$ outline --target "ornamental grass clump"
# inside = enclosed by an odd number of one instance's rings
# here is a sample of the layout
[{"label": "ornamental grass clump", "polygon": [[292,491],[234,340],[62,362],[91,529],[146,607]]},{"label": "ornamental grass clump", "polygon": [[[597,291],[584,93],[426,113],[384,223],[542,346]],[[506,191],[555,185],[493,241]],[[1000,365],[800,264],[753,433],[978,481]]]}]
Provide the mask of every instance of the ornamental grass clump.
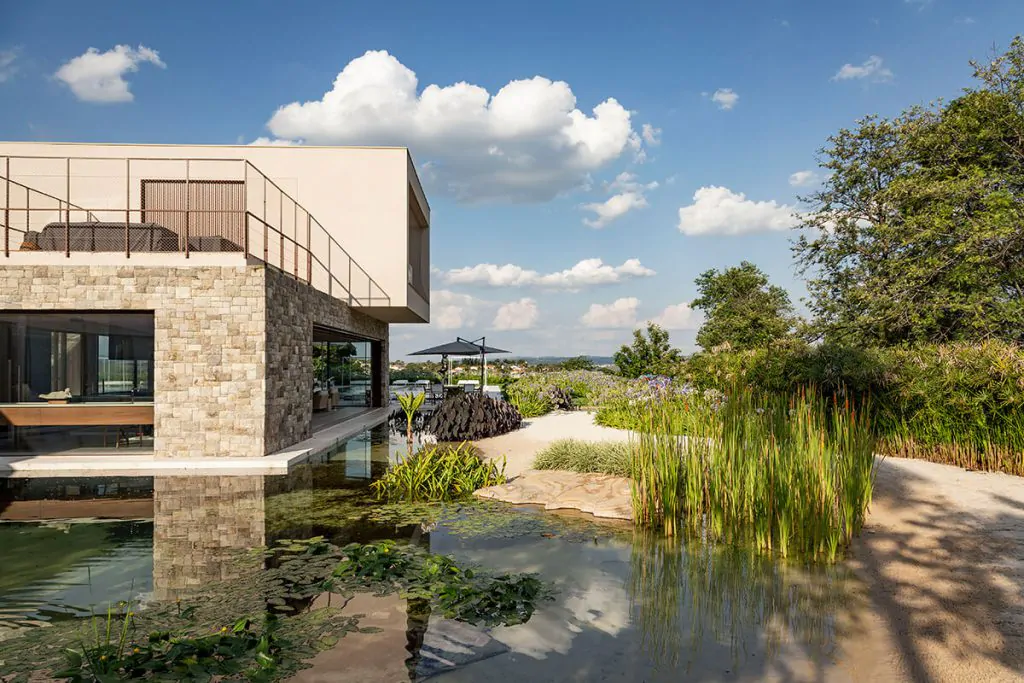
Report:
[{"label": "ornamental grass clump", "polygon": [[601,473],[629,477],[631,472],[630,468],[631,458],[629,444],[624,442],[592,442],[569,439],[561,439],[553,442],[537,454],[533,466],[536,470],[564,470],[582,473]]},{"label": "ornamental grass clump", "polygon": [[735,389],[713,409],[699,412],[685,423],[669,404],[654,404],[645,414],[632,446],[634,518],[640,523],[660,529],[668,536],[686,533],[713,541],[753,545],[760,549],[834,560],[860,530],[870,500],[873,480],[875,440],[866,410],[859,410],[848,402],[824,398],[810,388],[792,395],[774,394],[760,395],[746,389]]},{"label": "ornamental grass clump", "polygon": [[381,478],[372,482],[370,486],[378,500],[415,502],[428,501],[446,501],[466,497],[479,488],[502,484],[506,482],[504,458],[499,464],[482,460],[473,444],[463,442],[457,445],[441,444],[424,447],[409,457],[391,467]]}]

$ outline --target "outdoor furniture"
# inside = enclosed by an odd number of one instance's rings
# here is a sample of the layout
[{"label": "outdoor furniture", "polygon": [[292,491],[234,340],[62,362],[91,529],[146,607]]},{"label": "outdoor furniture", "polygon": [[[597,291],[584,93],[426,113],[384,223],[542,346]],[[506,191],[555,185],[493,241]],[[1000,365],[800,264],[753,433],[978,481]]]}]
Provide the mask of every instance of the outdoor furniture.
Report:
[{"label": "outdoor furniture", "polygon": [[321,390],[314,393],[313,398],[313,411],[321,411],[329,409],[329,397],[328,392]]},{"label": "outdoor furniture", "polygon": [[[66,251],[85,252],[124,251],[126,247],[126,223],[92,222],[58,223],[47,224],[39,233],[27,233],[25,239],[33,242],[40,251]],[[179,236],[174,231],[155,223],[129,223],[127,227],[127,246],[131,251],[148,252],[179,252]]]},{"label": "outdoor furniture", "polygon": [[490,397],[495,398],[502,398],[502,387],[499,385],[485,385],[482,390],[484,394]]}]

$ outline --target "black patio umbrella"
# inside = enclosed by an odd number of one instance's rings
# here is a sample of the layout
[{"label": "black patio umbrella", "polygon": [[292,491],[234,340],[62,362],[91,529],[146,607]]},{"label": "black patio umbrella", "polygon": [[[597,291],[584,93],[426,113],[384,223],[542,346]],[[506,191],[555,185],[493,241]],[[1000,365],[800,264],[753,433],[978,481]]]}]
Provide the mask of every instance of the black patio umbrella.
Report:
[{"label": "black patio umbrella", "polygon": [[443,344],[408,354],[409,355],[441,355],[443,364],[449,356],[481,356],[482,362],[482,386],[486,384],[486,354],[503,353],[509,353],[509,351],[486,345],[486,336],[472,342],[458,337],[456,341]]}]

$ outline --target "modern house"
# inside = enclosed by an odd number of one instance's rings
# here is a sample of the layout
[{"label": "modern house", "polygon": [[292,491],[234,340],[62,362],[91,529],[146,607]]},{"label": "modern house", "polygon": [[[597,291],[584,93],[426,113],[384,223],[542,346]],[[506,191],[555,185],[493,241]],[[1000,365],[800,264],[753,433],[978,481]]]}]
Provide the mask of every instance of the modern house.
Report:
[{"label": "modern house", "polygon": [[311,436],[318,427],[388,403],[388,324],[429,321],[429,207],[407,149],[291,146],[189,146],[0,142],[0,453],[46,453],[149,448],[158,457],[260,456],[281,450]]}]

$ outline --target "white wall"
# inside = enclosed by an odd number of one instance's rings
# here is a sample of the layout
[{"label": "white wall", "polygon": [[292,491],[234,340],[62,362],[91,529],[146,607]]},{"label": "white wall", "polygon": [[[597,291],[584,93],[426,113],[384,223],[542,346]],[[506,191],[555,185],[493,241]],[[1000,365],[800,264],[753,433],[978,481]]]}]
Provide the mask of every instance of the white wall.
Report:
[{"label": "white wall", "polygon": [[[66,157],[96,157],[105,161],[72,161],[71,202],[87,208],[110,209],[99,220],[124,220],[123,210],[126,198],[137,203],[137,177],[183,177],[184,164],[169,159],[246,159],[307,209],[381,288],[390,298],[390,307],[375,306],[371,314],[394,321],[413,322],[429,319],[429,303],[407,287],[408,204],[415,201],[429,221],[430,212],[406,148],[380,148],[281,146],[137,145],[13,142],[0,142],[0,177],[4,174],[4,157],[60,157],[51,161],[11,159],[11,179],[65,199],[68,191],[64,177]],[[244,164],[204,163],[190,165],[191,178],[244,179]],[[276,226],[284,213],[282,231],[304,231],[304,220],[295,225],[290,204],[286,203],[283,212],[272,189],[267,208],[268,222]],[[249,211],[262,214],[262,182],[250,174],[247,198]],[[337,267],[341,254],[331,253],[332,270],[340,279],[347,279],[347,269]],[[114,180],[115,175],[125,179],[124,158],[132,158],[131,183]],[[313,252],[325,262],[327,258],[314,238]],[[355,274],[353,288],[364,288]]]}]

